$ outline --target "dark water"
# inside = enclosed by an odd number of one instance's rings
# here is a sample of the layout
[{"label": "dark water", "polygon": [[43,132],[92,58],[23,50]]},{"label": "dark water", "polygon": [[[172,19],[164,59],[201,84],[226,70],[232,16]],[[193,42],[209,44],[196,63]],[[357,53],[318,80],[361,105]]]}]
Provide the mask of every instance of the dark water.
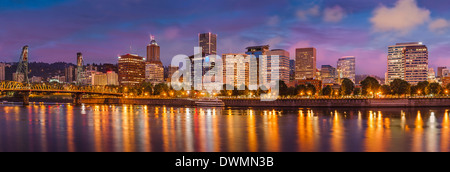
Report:
[{"label": "dark water", "polygon": [[89,105],[77,107],[66,104],[55,105],[32,105],[25,107],[18,105],[0,105],[0,151],[57,151],[70,152],[74,151],[123,152],[160,152],[164,151],[173,152],[248,152],[261,151],[266,152],[331,151],[450,151],[450,122],[448,110],[444,108],[430,108],[418,109],[414,108],[354,109],[260,108],[206,108],[132,105]]}]

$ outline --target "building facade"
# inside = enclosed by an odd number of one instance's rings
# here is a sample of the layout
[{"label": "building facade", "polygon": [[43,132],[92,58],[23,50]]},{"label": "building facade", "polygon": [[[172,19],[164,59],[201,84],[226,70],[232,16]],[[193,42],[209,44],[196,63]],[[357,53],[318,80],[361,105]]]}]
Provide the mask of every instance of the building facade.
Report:
[{"label": "building facade", "polygon": [[151,40],[149,44],[147,46],[147,62],[158,61],[160,61],[160,47],[157,43],[154,36],[151,36]]},{"label": "building facade", "polygon": [[145,65],[145,81],[154,84],[164,83],[164,69],[162,63],[160,62],[150,61],[152,62],[146,62]]},{"label": "building facade", "polygon": [[65,70],[65,80],[66,78],[65,82],[67,83],[71,83],[75,81],[75,70],[76,72],[75,66],[70,65],[66,67]]},{"label": "building facade", "polygon": [[5,72],[6,64],[4,63],[0,63],[0,81],[4,81],[6,79],[5,76]]},{"label": "building facade", "polygon": [[128,55],[123,55],[119,57],[118,64],[118,68],[119,84],[122,85],[127,86],[131,86],[136,85],[142,83],[145,79],[145,67],[144,58],[140,56],[132,54],[126,54]]},{"label": "building facade", "polygon": [[295,62],[296,60],[295,66],[296,70],[295,71],[295,79],[298,80],[309,79],[316,78],[316,59],[317,55],[316,48],[312,47],[310,48],[297,48],[296,51],[296,55]]},{"label": "building facade", "polygon": [[[289,58],[290,60],[290,55],[288,51],[281,49],[274,49],[272,50],[267,52],[268,60],[268,65],[267,74],[268,80],[270,83],[272,75],[278,75],[278,79],[285,82],[286,84],[289,83],[290,69],[289,65],[290,63]],[[279,64],[272,66],[272,60],[273,60],[272,56],[277,56],[279,57],[277,63]],[[274,71],[278,71],[277,73],[273,73],[271,69],[274,69]]]},{"label": "building facade", "polygon": [[389,84],[396,79],[402,79],[413,85],[417,84],[419,82],[428,80],[428,51],[427,47],[420,42],[414,42],[410,43],[398,43],[395,45],[388,47],[387,68],[387,80]]},{"label": "building facade", "polygon": [[246,54],[233,54],[229,53],[231,54],[224,54],[222,55],[223,73],[222,71],[223,77],[223,83],[231,85],[235,87],[238,87],[243,84],[246,86],[250,85],[249,84],[249,64],[248,62],[244,62],[244,59],[248,57],[248,55]]},{"label": "building facade", "polygon": [[214,34],[210,32],[206,33],[203,33],[199,34],[199,47],[203,48],[202,49],[202,54],[203,52],[206,56],[209,55],[216,55],[217,53],[217,34]]},{"label": "building facade", "polygon": [[260,63],[262,63],[262,59],[259,58],[262,56],[267,55],[267,53],[269,50],[269,45],[264,45],[260,46],[253,46],[245,48],[248,50],[244,53],[250,56],[250,58],[256,58],[254,59],[249,59],[249,61],[255,60],[256,61],[256,65],[250,65],[249,68],[249,75],[253,76],[257,76],[255,77],[251,77],[249,81],[250,84],[260,84],[260,80],[265,79],[266,82],[267,80],[267,78],[260,78],[260,76],[267,77],[267,66],[266,69],[260,69]]},{"label": "building facade", "polygon": [[337,66],[337,70],[340,79],[348,78],[348,79],[352,80],[353,83],[355,83],[355,79],[356,75],[355,70],[355,57],[353,56],[346,56],[348,57],[343,57],[339,59],[338,58]]},{"label": "building facade", "polygon": [[320,79],[321,79],[323,84],[326,85],[332,85],[336,83],[337,69],[330,65],[323,65],[321,66]]},{"label": "building facade", "polygon": [[147,60],[145,64],[145,81],[154,84],[164,83],[164,68],[162,63],[160,59],[160,47],[157,43],[153,36],[151,36],[151,41],[149,45],[147,47]]}]

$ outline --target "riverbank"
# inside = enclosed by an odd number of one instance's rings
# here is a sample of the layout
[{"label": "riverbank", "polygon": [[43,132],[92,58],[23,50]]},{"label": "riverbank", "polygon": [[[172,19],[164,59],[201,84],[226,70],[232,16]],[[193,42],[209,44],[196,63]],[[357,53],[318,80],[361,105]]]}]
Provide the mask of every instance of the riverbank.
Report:
[{"label": "riverbank", "polygon": [[[259,99],[247,99],[225,98],[220,99],[225,103],[225,106],[234,107],[445,107],[450,106],[450,97],[448,98],[394,98],[372,99],[364,99],[366,98],[358,99],[280,99],[273,101],[262,101]],[[146,105],[158,105],[181,106],[194,106],[195,104],[194,100],[181,98],[168,98],[164,99],[154,98],[83,98],[81,103],[88,104],[123,104]],[[72,99],[50,98],[30,98],[30,102],[39,102],[62,103],[72,103]],[[21,100],[16,98],[0,98],[0,101],[17,102],[21,102]]]},{"label": "riverbank", "polygon": [[[222,100],[226,106],[235,107],[443,107],[450,106],[450,98],[406,98],[372,99],[279,99],[275,101],[262,101],[259,99],[245,99],[223,98]],[[91,104],[126,104],[149,105],[174,105],[178,106],[189,105],[195,105],[194,101],[190,99],[126,99],[104,98],[88,98],[82,100],[82,103]]]}]

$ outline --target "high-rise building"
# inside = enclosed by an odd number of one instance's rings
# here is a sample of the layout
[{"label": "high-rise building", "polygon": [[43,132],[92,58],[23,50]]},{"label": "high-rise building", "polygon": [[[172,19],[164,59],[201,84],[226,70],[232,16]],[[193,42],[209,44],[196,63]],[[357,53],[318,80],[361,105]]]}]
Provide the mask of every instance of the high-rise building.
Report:
[{"label": "high-rise building", "polygon": [[289,77],[290,79],[289,80],[290,82],[295,80],[295,60],[289,60],[289,73],[290,77]]},{"label": "high-rise building", "polygon": [[82,74],[84,71],[84,60],[81,52],[78,52],[77,55],[77,63],[76,76],[75,74],[76,78],[77,84],[82,84],[82,81],[81,81],[83,77]]},{"label": "high-rise building", "polygon": [[448,68],[446,67],[438,67],[437,70],[437,78],[440,78],[440,80],[443,76],[443,70]]},{"label": "high-rise building", "polygon": [[[290,55],[288,51],[281,49],[274,49],[272,50],[267,52],[268,60],[268,61],[267,75],[269,83],[271,80],[271,76],[274,75],[278,75],[279,80],[284,81],[286,84],[289,83],[289,79],[290,73],[289,63]],[[278,68],[278,73],[274,73],[270,70],[272,70],[272,64],[271,62],[273,58],[271,57],[274,56],[278,56],[278,66],[276,65],[273,66],[277,68]]]},{"label": "high-rise building", "polygon": [[340,80],[341,79],[347,78],[351,80],[355,83],[355,75],[356,77],[355,68],[355,57],[353,56],[349,56],[338,59],[337,65],[337,69],[339,76]]},{"label": "high-rise building", "polygon": [[331,85],[336,83],[335,79],[336,79],[337,72],[336,68],[335,68],[330,65],[322,65],[321,68],[321,73],[320,79],[321,77],[322,82],[324,85],[331,84]]},{"label": "high-rise building", "polygon": [[206,56],[211,55],[216,55],[217,53],[217,34],[214,34],[210,32],[206,33],[203,33],[199,34],[199,47],[203,48],[202,49],[202,54],[203,52]]},{"label": "high-rise building", "polygon": [[310,48],[297,48],[296,51],[296,60],[295,58],[296,63],[295,68],[296,66],[295,74],[295,78],[296,80],[311,79],[316,77],[316,59],[317,57],[316,52],[316,48],[312,47]]},{"label": "high-rise building", "polygon": [[146,62],[145,65],[145,81],[154,84],[164,83],[164,70],[163,66],[161,62],[157,63],[159,62],[151,61],[153,62]]},{"label": "high-rise building", "polygon": [[[255,78],[251,77],[250,81],[249,79],[250,84],[260,84],[260,75],[263,76],[267,76],[267,69],[265,70],[260,69],[260,65],[259,65],[262,61],[262,59],[260,59],[260,55],[261,56],[267,55],[267,53],[269,50],[269,45],[264,45],[260,46],[253,46],[245,48],[247,49],[247,50],[245,54],[249,55],[251,58],[252,56],[251,55],[254,55],[253,58],[256,58],[256,66],[254,66],[250,65],[249,71],[251,76],[256,76]],[[266,79],[267,82],[267,78],[263,78],[261,79]]]},{"label": "high-rise building", "polygon": [[[239,87],[243,84],[246,86],[250,85],[249,84],[249,63],[239,63],[249,56],[246,54],[233,54],[229,53],[231,54],[224,54],[222,55],[223,73],[222,71],[223,77],[223,83],[225,84],[229,84],[235,87]],[[227,65],[227,63],[229,64],[231,65]],[[238,58],[241,57],[242,59]],[[228,82],[227,80],[228,77]]]},{"label": "high-rise building", "polygon": [[145,67],[144,58],[140,56],[132,54],[126,54],[128,55],[123,55],[119,57],[118,61],[119,81],[120,85],[130,86],[139,84],[143,82],[145,78]]},{"label": "high-rise building", "polygon": [[402,79],[413,85],[417,84],[419,82],[423,81],[427,81],[428,77],[428,51],[427,47],[420,42],[414,42],[410,43],[398,43],[395,45],[388,47],[387,68],[387,80],[389,84],[396,79]]},{"label": "high-rise building", "polygon": [[4,81],[5,79],[5,70],[6,64],[4,63],[0,63],[0,81]]},{"label": "high-rise building", "polygon": [[160,47],[155,40],[155,37],[153,35],[149,38],[151,38],[151,40],[149,44],[147,46],[147,62],[156,61],[160,61]]},{"label": "high-rise building", "polygon": [[66,67],[65,70],[65,80],[66,78],[65,82],[68,83],[73,83],[71,82],[75,81],[75,67],[71,65],[70,65]]},{"label": "high-rise building", "polygon": [[164,81],[164,70],[162,62],[160,60],[160,48],[155,39],[154,36],[151,36],[151,41],[149,45],[147,47],[147,61],[145,64],[145,81],[148,82],[155,84],[163,83]]}]

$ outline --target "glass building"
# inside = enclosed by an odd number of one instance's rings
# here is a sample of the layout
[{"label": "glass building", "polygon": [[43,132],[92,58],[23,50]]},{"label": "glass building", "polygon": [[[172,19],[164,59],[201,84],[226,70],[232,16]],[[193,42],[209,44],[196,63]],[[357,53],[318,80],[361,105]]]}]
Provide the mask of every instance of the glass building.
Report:
[{"label": "glass building", "polygon": [[428,80],[428,51],[427,47],[420,42],[413,42],[409,43],[398,43],[395,45],[388,47],[387,68],[387,77],[386,81],[389,83],[396,79],[400,79],[404,80],[413,85],[417,84],[419,82]]}]

